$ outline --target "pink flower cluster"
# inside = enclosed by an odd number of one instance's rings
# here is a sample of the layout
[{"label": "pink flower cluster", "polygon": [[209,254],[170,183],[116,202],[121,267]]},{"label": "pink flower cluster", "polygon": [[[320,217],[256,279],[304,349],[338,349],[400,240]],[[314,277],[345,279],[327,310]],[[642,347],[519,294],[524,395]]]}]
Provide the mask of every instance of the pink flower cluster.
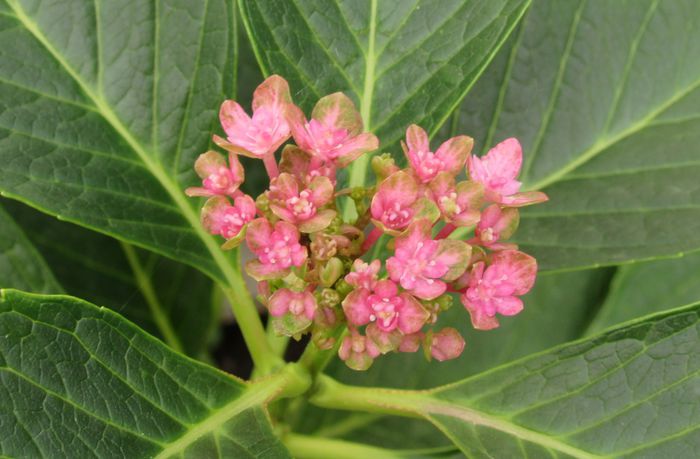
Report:
[{"label": "pink flower cluster", "polygon": [[[394,352],[414,352],[423,347],[427,356],[440,361],[456,358],[463,352],[465,341],[454,327],[435,329],[439,314],[452,304],[452,296],[458,293],[475,329],[488,330],[499,326],[497,315],[512,316],[524,309],[521,297],[533,287],[537,270],[536,261],[508,240],[519,226],[518,208],[548,200],[542,192],[520,192],[521,145],[513,138],[502,141],[481,158],[471,155],[473,140],[466,136],[453,137],[431,152],[427,133],[417,125],[409,126],[402,146],[409,166],[401,170],[388,155],[376,156],[372,162],[378,184],[358,189],[337,189],[337,172],[359,157],[379,148],[378,138],[364,131],[360,115],[350,98],[339,92],[319,99],[309,118],[292,102],[287,82],[279,76],[270,76],[254,91],[252,117],[235,101],[224,101],[219,115],[226,138],[214,136],[214,143],[228,151],[228,158],[211,150],[199,156],[194,166],[203,186],[186,189],[187,195],[209,197],[202,209],[202,224],[211,233],[225,238],[224,249],[234,248],[245,240],[254,258],[246,263],[246,272],[259,282],[259,291],[277,333],[295,337],[310,332],[315,345],[322,349],[337,348],[339,357],[355,370],[366,370],[379,355]],[[261,158],[270,178],[269,189],[255,199],[239,191],[245,175],[237,155]],[[378,243],[386,240],[393,253],[384,260],[367,258],[367,253],[380,253]],[[354,205],[359,217],[345,222],[338,211],[340,204]],[[473,234],[465,241],[450,235],[459,227]],[[277,160],[276,151],[291,138],[295,144],[285,144]]]}]

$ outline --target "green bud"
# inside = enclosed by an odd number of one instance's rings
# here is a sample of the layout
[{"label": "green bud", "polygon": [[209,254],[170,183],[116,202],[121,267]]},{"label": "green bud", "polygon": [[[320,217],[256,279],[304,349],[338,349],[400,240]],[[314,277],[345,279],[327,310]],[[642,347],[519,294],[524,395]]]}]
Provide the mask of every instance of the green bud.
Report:
[{"label": "green bud", "polygon": [[319,277],[321,285],[325,287],[331,287],[344,273],[344,267],[342,262],[338,257],[334,257],[329,259],[325,265],[320,269]]},{"label": "green bud", "polygon": [[390,153],[383,153],[383,154],[374,156],[371,161],[371,166],[374,172],[377,177],[378,181],[382,181],[394,172],[399,170],[395,163],[393,158]]}]

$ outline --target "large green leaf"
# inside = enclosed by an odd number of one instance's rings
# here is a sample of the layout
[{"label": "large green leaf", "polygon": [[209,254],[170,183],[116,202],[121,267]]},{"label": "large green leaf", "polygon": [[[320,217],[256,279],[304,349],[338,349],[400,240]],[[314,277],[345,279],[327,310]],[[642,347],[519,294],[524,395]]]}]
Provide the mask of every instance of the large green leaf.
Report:
[{"label": "large green leaf", "polygon": [[[218,309],[212,301],[212,281],[195,269],[149,252],[142,251],[108,237],[50,217],[18,203],[2,199],[4,205],[23,229],[29,240],[46,261],[66,293],[109,308],[125,316],[147,331],[161,338],[174,349],[192,356],[202,356],[212,336],[213,329],[218,323]],[[2,286],[28,290],[38,293],[42,290],[10,283]],[[61,293],[60,288],[48,293]]]},{"label": "large green leaf", "polygon": [[698,176],[700,165],[700,3],[694,0],[573,1],[541,0],[534,3],[500,55],[467,97],[455,122],[456,130],[474,135],[477,147],[483,150],[506,137],[518,136],[524,148],[523,180],[526,188],[545,189],[551,201],[524,211],[517,237],[524,249],[535,254],[544,270],[603,265],[670,255],[700,248],[700,192]]},{"label": "large green leaf", "polygon": [[118,1],[1,0],[0,4],[0,163],[0,192],[52,214],[193,265],[215,277],[232,281],[236,274],[214,239],[202,229],[193,201],[189,203],[182,190],[196,182],[192,166],[196,156],[208,148],[220,102],[234,93],[234,6],[227,0],[190,1],[186,0]]},{"label": "large green leaf", "polygon": [[693,253],[678,259],[660,260],[633,264],[619,268],[613,280],[609,294],[595,319],[587,329],[587,333],[594,333],[622,322],[656,312],[700,302],[700,253]]},{"label": "large green leaf", "polygon": [[42,293],[62,293],[63,290],[44,260],[22,230],[1,206],[0,209],[0,288],[17,288]]},{"label": "large green leaf", "polygon": [[[265,73],[279,73],[290,80],[296,102],[308,110],[322,95],[342,90],[356,101],[367,129],[377,133],[383,146],[391,146],[402,136],[410,123],[417,123],[432,131],[437,130],[478,77],[512,29],[528,4],[527,0],[437,0],[389,1],[367,0],[358,1],[276,0],[272,1],[239,1],[256,54]],[[369,157],[358,159],[352,169],[350,180],[352,184],[364,184]]]},{"label": "large green leaf", "polygon": [[262,407],[265,401],[280,390],[286,380],[273,378],[259,384],[247,384],[207,366],[181,356],[108,309],[98,308],[73,297],[32,295],[12,290],[2,290],[0,301],[0,405],[5,408],[0,419],[0,455],[14,457],[270,457],[288,457],[286,451],[274,435]]},{"label": "large green leaf", "polygon": [[315,396],[316,402],[324,406],[407,413],[422,416],[434,423],[470,457],[571,457],[586,458],[609,457],[695,457],[700,446],[700,416],[695,408],[700,384],[700,305],[645,318],[596,337],[565,345],[448,386],[425,392],[386,391],[381,389],[355,388],[346,389],[331,382]]}]

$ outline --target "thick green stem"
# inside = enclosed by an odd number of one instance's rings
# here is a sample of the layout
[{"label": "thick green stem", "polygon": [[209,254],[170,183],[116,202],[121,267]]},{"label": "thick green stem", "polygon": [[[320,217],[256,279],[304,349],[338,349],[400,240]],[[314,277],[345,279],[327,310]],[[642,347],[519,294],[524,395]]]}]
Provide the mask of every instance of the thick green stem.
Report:
[{"label": "thick green stem", "polygon": [[326,408],[360,411],[409,417],[422,417],[423,407],[430,401],[425,392],[393,389],[372,388],[344,385],[325,375],[319,375],[315,391],[310,398],[311,403]]},{"label": "thick green stem", "polygon": [[284,363],[282,359],[274,353],[267,339],[266,333],[254,302],[241,275],[229,277],[230,286],[220,285],[230,304],[234,315],[239,325],[250,354],[257,369],[262,375],[268,374]]},{"label": "thick green stem", "polygon": [[354,459],[361,458],[384,459],[397,459],[405,456],[398,452],[373,446],[353,442],[301,435],[297,434],[289,434],[284,437],[284,443],[291,453],[293,457],[303,459],[326,459],[330,457],[338,459]]}]

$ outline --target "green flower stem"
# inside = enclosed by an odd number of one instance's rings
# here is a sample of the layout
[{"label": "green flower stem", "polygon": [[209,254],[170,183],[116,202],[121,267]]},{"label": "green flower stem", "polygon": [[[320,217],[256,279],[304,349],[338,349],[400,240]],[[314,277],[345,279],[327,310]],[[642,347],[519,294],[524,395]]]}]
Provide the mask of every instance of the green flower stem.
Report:
[{"label": "green flower stem", "polygon": [[425,410],[425,406],[430,404],[429,392],[379,388],[351,386],[340,383],[325,375],[318,375],[315,391],[310,398],[311,403],[321,407],[327,408],[395,415],[407,417],[421,417]]},{"label": "green flower stem", "polygon": [[308,436],[296,434],[288,434],[283,439],[285,445],[289,450],[293,457],[303,459],[326,459],[330,457],[341,459],[371,458],[374,459],[396,459],[406,456],[399,452],[368,445],[340,440]]},{"label": "green flower stem", "polygon": [[173,328],[169,318],[164,311],[155,291],[150,277],[144,268],[133,246],[124,242],[120,242],[121,247],[126,257],[133,274],[138,287],[146,301],[154,321],[166,344],[175,350],[182,353],[184,349],[180,340]]},{"label": "green flower stem", "polygon": [[305,368],[314,376],[322,372],[323,370],[337,353],[343,338],[347,333],[347,328],[343,327],[335,333],[336,342],[332,349],[326,350],[320,350],[312,341],[308,344],[299,360],[299,364]]}]

